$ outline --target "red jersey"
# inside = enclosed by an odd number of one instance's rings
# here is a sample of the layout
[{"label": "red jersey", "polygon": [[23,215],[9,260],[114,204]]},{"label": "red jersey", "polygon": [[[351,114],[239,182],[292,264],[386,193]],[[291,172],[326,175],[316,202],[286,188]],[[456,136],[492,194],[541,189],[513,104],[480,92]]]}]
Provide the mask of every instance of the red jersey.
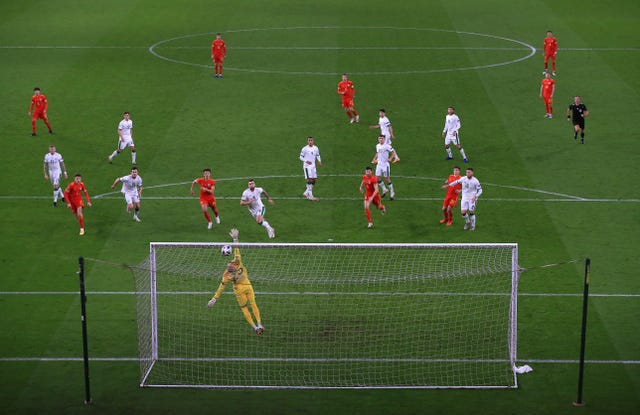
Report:
[{"label": "red jersey", "polygon": [[546,78],[541,81],[542,86],[542,92],[543,96],[547,97],[551,97],[553,92],[554,88],[555,81],[553,79],[549,78],[549,79]]},{"label": "red jersey", "polygon": [[557,52],[558,48],[557,38],[553,37],[546,37],[545,36],[543,49],[547,55],[551,55]]},{"label": "red jersey", "polygon": [[196,179],[196,183],[198,183],[200,187],[200,200],[208,200],[215,199],[213,193],[206,192],[204,189],[210,190],[214,189],[216,184],[215,180],[211,178],[207,180],[203,177]]},{"label": "red jersey", "polygon": [[378,181],[377,177],[373,175],[369,177],[366,174],[362,176],[362,180],[365,185],[366,192],[365,193],[367,197],[371,197],[375,191],[375,186],[378,182]]},{"label": "red jersey", "polygon": [[[446,198],[456,198],[459,196],[459,192],[457,191],[461,190],[462,186],[460,183],[456,185],[448,187],[447,189]],[[451,183],[456,180],[460,179],[462,177],[459,175],[450,175],[447,180],[446,183],[447,185]]]},{"label": "red jersey", "polygon": [[354,97],[355,93],[355,88],[352,81],[348,80],[346,81],[342,81],[338,83],[337,92],[341,95],[346,99],[351,99]]},{"label": "red jersey", "polygon": [[45,95],[44,94],[40,94],[38,95],[33,95],[32,97],[31,104],[29,110],[30,112],[34,111],[35,113],[39,113],[44,111],[47,110],[48,106],[48,102]]},{"label": "red jersey", "polygon": [[220,39],[216,39],[212,41],[211,54],[215,56],[225,56],[226,54],[226,46],[224,40]]},{"label": "red jersey", "polygon": [[82,195],[83,193],[88,204],[90,201],[89,195],[83,182],[78,183],[72,182],[65,188],[64,195],[67,201],[73,205],[82,205]]}]

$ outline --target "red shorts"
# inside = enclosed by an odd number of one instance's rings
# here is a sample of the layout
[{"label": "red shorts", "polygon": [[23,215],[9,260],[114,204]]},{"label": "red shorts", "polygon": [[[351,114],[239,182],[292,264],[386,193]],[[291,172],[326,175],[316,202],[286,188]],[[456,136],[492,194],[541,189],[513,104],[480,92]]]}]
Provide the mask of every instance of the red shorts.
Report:
[{"label": "red shorts", "polygon": [[71,205],[70,209],[71,209],[74,215],[77,215],[78,211],[78,209],[84,207],[82,200],[78,201],[69,201],[70,206]]},{"label": "red shorts", "polygon": [[443,203],[443,207],[446,207],[451,206],[449,207],[454,208],[457,206],[458,200],[458,196],[452,197],[448,196],[444,199]]},{"label": "red shorts", "polygon": [[225,56],[223,55],[219,55],[215,54],[214,53],[213,58],[214,63],[223,63]]},{"label": "red shorts", "polygon": [[47,118],[47,114],[41,111],[37,111],[33,113],[32,118],[34,120],[41,119],[46,120]]},{"label": "red shorts", "polygon": [[543,99],[545,103],[551,103],[553,99],[552,96],[543,95]]},{"label": "red shorts", "polygon": [[[380,193],[378,193],[373,199],[371,202],[374,206],[379,207],[382,205],[381,200]],[[365,200],[367,200],[371,198],[371,194],[366,194],[365,196]]]},{"label": "red shorts", "polygon": [[216,203],[216,201],[215,197],[205,198],[200,197],[200,204],[203,205],[207,205],[211,207],[215,207]]},{"label": "red shorts", "polygon": [[549,58],[552,58],[552,60],[555,60],[556,52],[551,52],[553,53],[546,53],[545,56],[544,60],[547,61],[548,61]]},{"label": "red shorts", "polygon": [[349,97],[344,97],[343,95],[342,100],[342,107],[346,109],[348,108],[352,108],[354,107],[354,103],[353,98]]}]

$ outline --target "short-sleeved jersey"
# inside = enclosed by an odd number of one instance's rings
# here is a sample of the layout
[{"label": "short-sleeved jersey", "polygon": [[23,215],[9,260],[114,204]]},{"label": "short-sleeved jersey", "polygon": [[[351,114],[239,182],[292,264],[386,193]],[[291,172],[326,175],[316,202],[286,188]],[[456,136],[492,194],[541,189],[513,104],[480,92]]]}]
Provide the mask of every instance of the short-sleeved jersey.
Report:
[{"label": "short-sleeved jersey", "polygon": [[558,46],[557,39],[554,37],[545,37],[544,40],[544,44],[543,48],[546,54],[550,55],[558,51]]},{"label": "short-sleeved jersey", "polygon": [[213,54],[211,55],[222,56],[226,55],[226,45],[224,40],[220,39],[214,39],[212,42],[211,53]]},{"label": "short-sleeved jersey", "polygon": [[87,202],[91,202],[90,201],[89,195],[83,182],[78,183],[72,182],[66,187],[64,192],[65,198],[72,204],[78,204],[82,203],[82,195],[84,194]]},{"label": "short-sleeved jersey", "polygon": [[118,127],[118,131],[121,132],[122,136],[125,137],[131,137],[132,133],[133,124],[131,119],[128,120],[124,119],[119,123]]},{"label": "short-sleeved jersey", "polygon": [[[451,186],[447,188],[446,198],[457,198],[459,195],[458,191],[461,190],[462,185],[459,182],[457,185]],[[460,179],[462,177],[459,175],[452,175],[454,174],[450,175],[446,181],[446,184],[449,184],[455,181]]]},{"label": "short-sleeved jersey", "polygon": [[475,177],[469,178],[464,176],[459,179],[455,180],[449,184],[450,188],[461,183],[462,197],[464,199],[470,199],[475,196],[477,199],[482,193],[482,189],[479,181]]},{"label": "short-sleeved jersey", "polygon": [[129,175],[118,178],[122,184],[121,192],[124,194],[137,194],[139,190],[142,186],[142,179],[139,175],[134,178],[130,175]]},{"label": "short-sleeved jersey", "polygon": [[455,114],[447,114],[445,117],[445,123],[443,129],[443,133],[452,136],[455,131],[456,135],[458,131],[461,127],[460,118]]},{"label": "short-sleeved jersey", "polygon": [[373,175],[369,178],[366,174],[362,176],[362,180],[365,186],[366,192],[365,191],[366,196],[370,197],[375,191],[375,186],[378,182],[378,181],[377,177]]},{"label": "short-sleeved jersey", "polygon": [[62,155],[56,152],[52,154],[51,153],[47,153],[44,157],[44,163],[46,163],[48,167],[49,171],[60,171],[61,169],[61,165],[64,161]]},{"label": "short-sleeved jersey", "polygon": [[[318,146],[312,145],[314,146],[305,145],[301,150],[299,159],[303,162],[303,168],[311,166],[311,167],[315,167],[316,160],[321,162],[321,158]],[[312,163],[310,165],[306,163],[308,161]]]},{"label": "short-sleeved jersey", "polygon": [[376,147],[377,158],[378,166],[389,166],[389,156],[395,151],[391,145],[387,143],[377,144]]},{"label": "short-sleeved jersey", "polygon": [[550,78],[546,78],[541,81],[543,97],[544,96],[550,97],[552,95],[554,88],[555,80],[554,80]]},{"label": "short-sleeved jersey", "polygon": [[379,125],[381,130],[381,134],[388,136],[390,135],[391,122],[390,121],[386,116],[379,118]]},{"label": "short-sleeved jersey", "polygon": [[32,98],[30,107],[30,111],[35,111],[36,113],[45,111],[48,107],[48,102],[46,97],[43,93],[38,95],[33,95]]},{"label": "short-sleeved jersey", "polygon": [[250,209],[261,209],[264,205],[261,199],[261,195],[264,190],[260,187],[255,187],[252,192],[248,187],[242,194],[241,201],[248,201],[252,202],[246,206]]},{"label": "short-sleeved jersey", "polygon": [[581,102],[578,106],[574,103],[567,108],[571,111],[572,117],[572,121],[577,122],[584,118],[583,117],[584,113],[587,111],[587,107],[582,103]]},{"label": "short-sleeved jersey", "polygon": [[348,80],[344,81],[340,81],[338,84],[337,90],[338,94],[342,95],[345,99],[351,99],[354,97],[355,93],[355,88],[352,81]]},{"label": "short-sleeved jersey", "polygon": [[213,178],[207,179],[203,177],[194,180],[200,187],[200,199],[210,199],[214,197],[214,193],[207,192],[203,189],[211,190],[215,188],[216,182]]}]

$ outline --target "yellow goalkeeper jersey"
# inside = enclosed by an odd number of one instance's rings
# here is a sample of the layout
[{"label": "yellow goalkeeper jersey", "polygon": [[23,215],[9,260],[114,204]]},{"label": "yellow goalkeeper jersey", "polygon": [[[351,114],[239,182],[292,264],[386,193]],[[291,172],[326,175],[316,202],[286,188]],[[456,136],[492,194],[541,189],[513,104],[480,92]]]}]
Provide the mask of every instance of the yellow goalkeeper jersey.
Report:
[{"label": "yellow goalkeeper jersey", "polygon": [[242,286],[251,285],[248,275],[248,273],[242,262],[241,256],[239,248],[234,248],[234,258],[231,262],[236,263],[236,270],[234,273],[230,273],[227,269],[223,274],[221,283],[214,296],[217,300],[226,287],[229,282],[233,283],[234,291]]}]

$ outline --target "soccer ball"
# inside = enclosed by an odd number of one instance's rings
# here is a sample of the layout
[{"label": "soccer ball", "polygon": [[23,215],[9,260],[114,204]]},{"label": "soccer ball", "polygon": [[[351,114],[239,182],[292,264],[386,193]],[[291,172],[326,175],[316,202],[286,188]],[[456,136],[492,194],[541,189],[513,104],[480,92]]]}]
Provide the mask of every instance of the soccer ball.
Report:
[{"label": "soccer ball", "polygon": [[232,251],[232,249],[231,245],[225,245],[221,247],[221,253],[223,256],[227,256],[231,255]]}]

